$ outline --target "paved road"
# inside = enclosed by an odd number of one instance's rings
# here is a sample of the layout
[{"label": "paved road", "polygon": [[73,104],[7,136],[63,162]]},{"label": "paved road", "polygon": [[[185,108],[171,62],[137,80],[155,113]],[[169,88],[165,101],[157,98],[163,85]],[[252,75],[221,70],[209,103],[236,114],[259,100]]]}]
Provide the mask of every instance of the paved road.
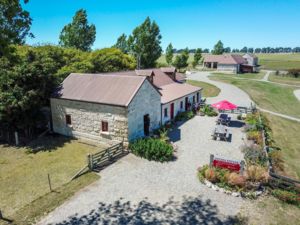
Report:
[{"label": "paved road", "polygon": [[150,162],[130,154],[100,172],[101,178],[100,180],[78,192],[75,196],[56,209],[40,222],[39,225],[52,224],[194,224],[231,224],[231,217],[238,213],[245,200],[217,192],[201,184],[196,176],[196,171],[199,166],[208,163],[210,153],[221,155],[239,160],[244,157],[239,148],[243,143],[244,134],[239,127],[231,128],[232,138],[232,143],[212,140],[210,135],[215,125],[215,118],[197,116],[170,132],[172,138],[178,146],[177,160],[167,163]]},{"label": "paved road", "polygon": [[[197,72],[186,76],[188,80],[189,79],[201,81],[209,83],[214,85],[218,87],[221,91],[219,95],[217,97],[207,98],[207,102],[211,104],[226,99],[239,106],[244,106],[248,107],[252,104],[254,104],[254,102],[252,101],[247,93],[237,87],[233,85],[217,81],[211,80],[209,78],[210,73],[208,72]],[[300,122],[300,119],[298,118],[283,114],[264,109],[258,106],[255,106],[259,109],[264,112],[270,113],[270,114],[298,122]],[[274,83],[274,82],[252,79],[253,80],[264,82],[267,82]],[[247,78],[236,78],[239,79],[245,79]],[[297,92],[297,93],[300,98],[299,93],[300,92]],[[276,83],[274,84],[278,84],[280,83]],[[272,71],[267,71],[270,72]],[[291,85],[286,85],[289,86]]]}]

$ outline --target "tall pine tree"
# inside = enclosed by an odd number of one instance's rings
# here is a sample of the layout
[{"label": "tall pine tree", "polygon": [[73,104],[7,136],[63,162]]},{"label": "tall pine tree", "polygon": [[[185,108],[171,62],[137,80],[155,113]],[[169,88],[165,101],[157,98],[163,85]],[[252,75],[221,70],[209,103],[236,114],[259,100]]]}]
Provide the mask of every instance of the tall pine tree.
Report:
[{"label": "tall pine tree", "polygon": [[166,50],[166,54],[165,56],[167,64],[170,65],[172,64],[173,57],[174,55],[173,51],[174,51],[172,44],[171,43],[167,46]]}]

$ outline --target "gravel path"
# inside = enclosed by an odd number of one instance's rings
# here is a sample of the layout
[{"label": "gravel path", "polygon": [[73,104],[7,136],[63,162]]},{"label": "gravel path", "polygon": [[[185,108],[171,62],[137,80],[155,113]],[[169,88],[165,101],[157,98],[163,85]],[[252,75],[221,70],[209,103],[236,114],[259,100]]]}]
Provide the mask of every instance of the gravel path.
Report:
[{"label": "gravel path", "polygon": [[270,75],[272,71],[267,71],[265,75],[262,79],[262,81],[267,81],[268,83],[269,79],[268,80],[269,76]]},{"label": "gravel path", "polygon": [[296,91],[295,89],[294,94],[299,101],[300,101],[300,89],[297,90]]},{"label": "gravel path", "polygon": [[207,98],[207,102],[210,104],[215,103],[222,100],[227,100],[239,106],[250,107],[253,102],[248,95],[243,91],[237,87],[233,85],[217,81],[211,80],[207,77],[211,74],[208,72],[199,72],[188,75],[187,74],[187,79],[196,80],[205,82],[209,83],[218,87],[221,91],[218,96],[214,97]]},{"label": "gravel path", "polygon": [[[207,102],[210,104],[215,103],[222,100],[228,100],[235,104],[239,106],[244,106],[248,107],[252,104],[254,104],[254,102],[252,101],[247,93],[237,87],[233,85],[217,81],[211,80],[209,78],[210,73],[208,72],[199,72],[188,75],[187,74],[187,79],[196,80],[206,82],[214,85],[218,87],[221,91],[219,95],[215,97],[207,98]],[[262,111],[277,116],[298,122],[300,122],[300,119],[295,117],[275,112],[265,109],[262,108],[256,105],[257,108]],[[300,90],[296,90],[294,93],[299,100],[300,94]],[[256,80],[256,81],[267,82],[276,84],[280,84],[274,82],[260,80]],[[292,85],[281,84],[279,85],[283,85],[290,86]],[[245,78],[236,78],[239,79],[247,79]],[[255,80],[253,79],[248,79],[251,80]]]},{"label": "gravel path", "polygon": [[244,158],[238,147],[243,144],[244,134],[238,126],[230,128],[232,135],[232,142],[213,141],[210,136],[215,124],[215,118],[197,116],[174,129],[170,135],[172,139],[178,146],[177,159],[168,163],[150,162],[130,154],[100,172],[101,179],[80,191],[68,201],[53,211],[38,224],[42,225],[47,224],[204,224],[228,224],[232,224],[232,217],[239,212],[244,200],[217,192],[201,184],[196,176],[196,171],[199,166],[208,163],[210,153],[226,156],[238,160]]}]

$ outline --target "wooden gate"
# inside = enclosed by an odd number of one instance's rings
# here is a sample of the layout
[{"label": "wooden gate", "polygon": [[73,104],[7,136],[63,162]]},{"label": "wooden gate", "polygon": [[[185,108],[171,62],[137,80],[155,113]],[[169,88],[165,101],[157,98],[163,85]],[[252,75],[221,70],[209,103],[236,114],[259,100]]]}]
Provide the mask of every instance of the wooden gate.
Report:
[{"label": "wooden gate", "polygon": [[93,154],[89,154],[87,157],[88,166],[91,171],[99,171],[104,167],[114,162],[121,157],[127,154],[128,152],[124,150],[123,142],[121,142],[106,149],[99,152]]}]

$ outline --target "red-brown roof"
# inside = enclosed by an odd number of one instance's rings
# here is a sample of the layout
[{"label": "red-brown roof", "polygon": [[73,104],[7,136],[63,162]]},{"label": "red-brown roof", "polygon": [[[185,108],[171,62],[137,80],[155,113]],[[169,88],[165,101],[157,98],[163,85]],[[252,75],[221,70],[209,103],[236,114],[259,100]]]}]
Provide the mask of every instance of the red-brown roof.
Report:
[{"label": "red-brown roof", "polygon": [[246,63],[246,60],[240,55],[225,54],[223,55],[206,55],[204,61],[205,62],[216,62],[222,64],[242,64]]},{"label": "red-brown roof", "polygon": [[202,88],[197,87],[189,84],[183,83],[185,84],[175,83],[174,81],[174,83],[162,86],[161,85],[160,91],[162,95],[161,100],[162,104],[166,104],[167,103],[183,97],[193,93],[201,90]]},{"label": "red-brown roof", "polygon": [[83,101],[106,104],[122,106],[128,106],[132,99],[135,95],[145,80],[146,80],[146,76],[121,76],[98,74],[77,74],[73,73],[68,76],[63,82],[61,87],[56,94],[56,97],[64,99]]}]

